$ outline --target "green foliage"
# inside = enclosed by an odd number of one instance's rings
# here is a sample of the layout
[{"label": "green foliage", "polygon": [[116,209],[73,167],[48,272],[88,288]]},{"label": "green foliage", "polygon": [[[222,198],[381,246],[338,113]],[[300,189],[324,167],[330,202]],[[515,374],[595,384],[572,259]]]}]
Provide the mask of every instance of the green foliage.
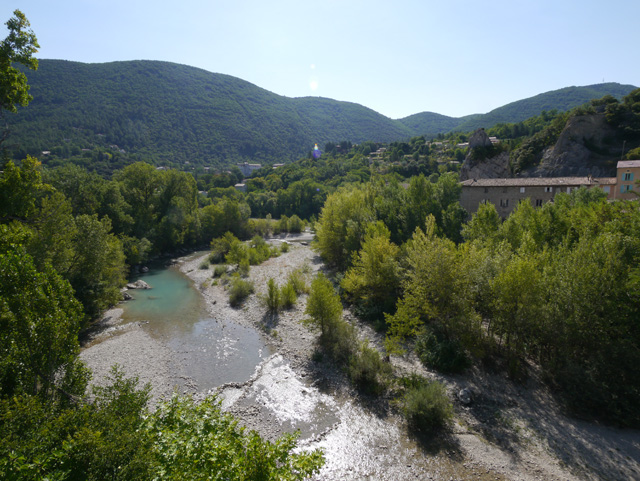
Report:
[{"label": "green foliage", "polygon": [[240,428],[231,416],[221,411],[219,402],[212,396],[196,404],[191,398],[175,396],[161,407],[148,419],[147,428],[152,435],[155,460],[158,464],[157,479],[208,479],[214,472],[217,479],[260,480],[302,480],[317,472],[323,463],[321,451],[293,453],[296,444],[297,434],[285,434],[274,442],[262,440],[256,432]]},{"label": "green foliage", "polygon": [[384,313],[393,313],[400,286],[400,279],[398,258],[400,249],[390,241],[390,232],[382,222],[377,223],[369,226],[361,249],[355,257],[351,267],[346,273],[341,284],[349,299],[356,303],[357,310],[363,317],[374,320],[382,320]]},{"label": "green foliage", "polygon": [[302,268],[299,268],[294,270],[289,274],[288,278],[287,283],[291,285],[297,295],[305,294],[309,293],[309,287],[305,279],[305,274]]},{"label": "green foliage", "polygon": [[21,248],[15,248],[0,254],[0,354],[0,396],[9,396],[23,392],[49,399],[62,397],[68,401],[70,397],[83,394],[88,377],[77,357],[79,352],[78,334],[82,317],[81,307],[74,297],[70,284],[61,278],[50,266],[45,265],[42,271],[37,271],[31,257]]},{"label": "green foliage", "polygon": [[[157,164],[189,169],[205,166],[225,167],[241,161],[270,163],[294,160],[307,154],[315,142],[349,138],[355,143],[366,140],[389,141],[410,136],[412,131],[400,123],[357,104],[321,98],[304,98],[292,99],[276,95],[240,79],[183,65],[152,61],[135,61],[92,64],[53,60],[40,60],[38,71],[30,74],[29,81],[34,99],[28,112],[11,122],[15,142],[35,151],[51,150],[49,162],[71,159],[109,175],[115,163],[118,169],[142,156]],[[190,115],[184,115],[184,106],[190,106]],[[90,148],[96,152],[81,152]]]},{"label": "green foliage", "polygon": [[[29,88],[26,75],[13,65],[19,64],[36,71],[38,67],[38,60],[33,57],[39,47],[35,34],[30,28],[30,24],[23,13],[19,10],[15,10],[12,17],[5,24],[8,30],[8,35],[0,43],[0,113],[4,110],[15,113],[18,105],[25,107],[33,98],[29,93]],[[5,140],[5,134],[0,139]]]},{"label": "green foliage", "polygon": [[0,478],[5,479],[75,479],[99,480],[108,479],[123,480],[152,478],[156,466],[151,451],[152,444],[148,434],[143,428],[150,387],[137,391],[137,380],[124,378],[121,372],[114,368],[108,386],[94,389],[94,401],[68,406],[55,406],[45,403],[41,399],[24,395],[0,399],[0,425],[3,435],[0,445]]},{"label": "green foliage", "polygon": [[480,338],[479,334],[480,327],[479,318],[473,309],[468,275],[461,269],[461,253],[451,241],[436,236],[434,219],[429,217],[425,233],[418,229],[406,247],[407,262],[410,268],[404,287],[405,293],[403,298],[399,300],[397,311],[393,316],[386,315],[389,328],[387,339],[387,348],[392,351],[402,351],[400,344],[404,339],[415,336],[421,333],[425,325],[432,324],[439,326],[448,338],[458,340],[465,348],[474,350]]},{"label": "green foliage", "polygon": [[253,282],[242,279],[239,275],[235,275],[231,277],[229,285],[229,299],[231,307],[236,307],[240,305],[248,296],[254,292],[254,286]]},{"label": "green foliage", "polygon": [[219,479],[301,480],[317,472],[323,463],[322,453],[318,451],[295,453],[297,435],[287,434],[273,442],[263,440],[255,433],[239,427],[231,415],[222,412],[217,399],[210,397],[197,404],[191,398],[174,396],[171,400],[163,403],[152,413],[147,410],[150,386],[138,390],[137,379],[126,379],[118,369],[113,368],[107,387],[95,388],[92,401],[69,406],[53,406],[36,397],[20,395],[0,399],[0,477],[4,479],[53,479],[120,480],[143,479],[208,479],[214,474]]},{"label": "green foliage", "polygon": [[423,381],[416,387],[410,387],[403,396],[402,403],[402,408],[405,416],[411,428],[419,432],[426,434],[432,434],[445,428],[449,425],[453,418],[453,407],[447,395],[446,390],[443,384],[437,381]]},{"label": "green foliage", "polygon": [[231,246],[239,240],[230,232],[226,232],[222,237],[213,239],[210,246],[212,251],[209,256],[210,263],[219,263],[224,260],[227,255],[231,249]]},{"label": "green foliage", "polygon": [[380,394],[386,389],[391,372],[391,364],[383,361],[379,353],[376,349],[372,348],[366,342],[361,344],[359,350],[351,357],[349,365],[349,376],[356,386],[363,392],[370,394]]},{"label": "green foliage", "polygon": [[216,278],[220,277],[227,272],[227,266],[225,265],[216,265],[214,268],[212,277]]},{"label": "green foliage", "polygon": [[323,273],[319,273],[312,282],[305,313],[310,316],[310,322],[321,330],[321,344],[330,346],[337,336],[336,327],[342,320],[342,305],[338,296],[335,292],[333,286]]},{"label": "green foliage", "polygon": [[282,304],[281,299],[281,295],[277,285],[273,278],[269,278],[267,285],[267,294],[265,299],[267,307],[271,312],[276,312],[280,309]]},{"label": "green foliage", "polygon": [[295,304],[297,300],[297,295],[296,289],[294,284],[290,280],[282,286],[280,290],[280,296],[281,304],[284,309],[288,309],[292,308]]},{"label": "green foliage", "polygon": [[447,338],[439,329],[427,328],[425,332],[417,337],[415,348],[416,353],[424,365],[442,372],[449,373],[460,373],[470,366],[470,361],[459,342],[454,339]]},{"label": "green foliage", "polygon": [[542,130],[526,140],[516,149],[510,153],[510,162],[513,170],[516,174],[527,168],[535,165],[540,161],[544,148],[554,144],[565,126],[569,115],[565,113],[555,118],[552,123]]}]

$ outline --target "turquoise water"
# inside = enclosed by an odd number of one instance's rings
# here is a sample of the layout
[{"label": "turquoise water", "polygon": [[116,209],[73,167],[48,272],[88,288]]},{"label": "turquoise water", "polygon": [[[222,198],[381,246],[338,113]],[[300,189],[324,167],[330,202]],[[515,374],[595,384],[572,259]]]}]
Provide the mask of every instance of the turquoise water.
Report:
[{"label": "turquoise water", "polygon": [[193,379],[201,392],[228,382],[243,382],[249,379],[260,362],[271,354],[258,331],[238,325],[226,319],[213,318],[206,310],[204,300],[191,280],[174,267],[154,267],[147,273],[134,277],[132,281],[140,279],[148,283],[152,288],[148,290],[129,290],[134,299],[123,304],[123,322],[146,321],[145,328],[152,336],[160,340],[173,351],[178,365],[173,366],[177,377]]}]

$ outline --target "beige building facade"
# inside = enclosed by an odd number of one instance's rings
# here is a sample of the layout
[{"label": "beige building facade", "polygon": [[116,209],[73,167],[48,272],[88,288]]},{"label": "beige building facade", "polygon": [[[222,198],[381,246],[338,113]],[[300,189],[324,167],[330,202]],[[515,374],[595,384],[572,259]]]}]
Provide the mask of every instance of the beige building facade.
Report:
[{"label": "beige building facade", "polygon": [[607,195],[608,200],[628,200],[639,199],[640,187],[640,160],[618,161],[616,177],[607,178],[581,177],[529,178],[468,179],[462,183],[461,206],[470,214],[475,213],[481,203],[489,202],[494,204],[499,214],[505,218],[512,212],[521,200],[528,199],[534,207],[540,207],[546,202],[552,201],[557,194],[561,192],[569,193],[581,187],[602,189]]},{"label": "beige building facade", "polygon": [[617,165],[617,180],[616,199],[626,199],[624,200],[638,199],[638,195],[640,192],[640,170],[640,160],[629,160],[627,161],[619,161]]}]

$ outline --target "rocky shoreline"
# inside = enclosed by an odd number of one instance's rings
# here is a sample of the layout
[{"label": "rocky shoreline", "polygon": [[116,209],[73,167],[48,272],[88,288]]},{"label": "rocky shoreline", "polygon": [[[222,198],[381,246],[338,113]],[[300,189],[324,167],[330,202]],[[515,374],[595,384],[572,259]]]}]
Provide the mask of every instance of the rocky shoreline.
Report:
[{"label": "rocky shoreline", "polygon": [[[333,363],[312,361],[317,334],[302,324],[306,299],[303,295],[294,308],[274,316],[268,314],[261,300],[270,277],[282,284],[293,269],[304,268],[310,279],[324,264],[307,244],[309,236],[273,240],[291,242],[289,252],[251,268],[250,277],[257,291],[239,308],[230,307],[227,293],[222,286],[212,285],[211,270],[199,268],[205,255],[180,258],[176,264],[194,283],[204,297],[209,314],[214,317],[261,330],[273,354],[262,362],[248,381],[223,385],[214,391],[222,400],[222,406],[237,417],[241,423],[270,439],[294,430],[300,430],[300,449],[323,448],[327,463],[316,479],[507,479],[520,480],[637,479],[640,475],[640,435],[637,431],[608,428],[565,417],[551,396],[534,376],[524,385],[514,385],[499,376],[476,370],[462,376],[445,377],[429,372],[413,357],[391,357],[396,373],[413,372],[445,382],[455,402],[457,423],[450,438],[429,441],[413,439],[388,399],[376,400],[360,398]],[[170,395],[178,384],[185,391],[201,397],[207,395],[191,380],[178,377],[180,361],[171,350],[146,332],[142,323],[120,325],[118,309],[106,314],[100,329],[80,355],[93,370],[95,382],[102,382],[112,363],[119,363],[127,374],[138,376],[142,383],[151,382],[153,403]],[[369,339],[372,345],[381,347],[383,339],[367,325],[361,324],[346,311],[344,316],[356,325],[360,337]],[[464,389],[471,399],[460,400],[457,395]]]}]

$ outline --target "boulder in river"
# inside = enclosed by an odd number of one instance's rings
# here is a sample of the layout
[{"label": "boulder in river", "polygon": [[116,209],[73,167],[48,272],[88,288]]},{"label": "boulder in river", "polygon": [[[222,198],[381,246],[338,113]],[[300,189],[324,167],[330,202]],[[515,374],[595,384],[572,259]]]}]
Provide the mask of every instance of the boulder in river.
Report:
[{"label": "boulder in river", "polygon": [[151,289],[151,285],[150,287],[146,282],[141,280],[137,280],[136,282],[127,284],[127,288],[130,289]]}]

